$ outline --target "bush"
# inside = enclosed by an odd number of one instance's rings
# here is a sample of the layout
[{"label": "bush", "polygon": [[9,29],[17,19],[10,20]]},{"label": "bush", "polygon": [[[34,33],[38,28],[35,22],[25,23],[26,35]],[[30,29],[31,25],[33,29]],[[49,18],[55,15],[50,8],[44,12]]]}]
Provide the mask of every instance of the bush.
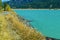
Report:
[{"label": "bush", "polygon": [[6,3],[4,3],[4,11],[10,11],[11,10],[10,6]]}]

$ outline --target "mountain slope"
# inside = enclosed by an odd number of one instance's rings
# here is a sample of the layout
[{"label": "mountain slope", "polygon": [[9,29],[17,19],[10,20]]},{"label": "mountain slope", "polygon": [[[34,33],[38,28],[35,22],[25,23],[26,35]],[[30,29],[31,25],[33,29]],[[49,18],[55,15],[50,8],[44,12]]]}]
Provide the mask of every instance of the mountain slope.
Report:
[{"label": "mountain slope", "polygon": [[36,31],[36,30],[24,23],[24,21],[20,21],[23,19],[19,18],[18,18],[17,14],[15,12],[11,11],[9,12],[4,12],[0,13],[0,40],[45,40],[45,37],[40,33]]},{"label": "mountain slope", "polygon": [[[12,8],[60,8],[59,4],[60,6],[60,0],[9,0],[11,1],[7,2]],[[51,5],[52,5],[52,6],[51,7]]]}]

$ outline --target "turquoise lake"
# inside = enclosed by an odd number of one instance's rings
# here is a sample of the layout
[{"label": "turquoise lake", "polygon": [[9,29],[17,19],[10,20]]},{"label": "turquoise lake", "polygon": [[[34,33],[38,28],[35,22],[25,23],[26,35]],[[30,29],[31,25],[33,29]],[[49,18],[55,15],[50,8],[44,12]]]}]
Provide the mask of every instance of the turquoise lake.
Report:
[{"label": "turquoise lake", "polygon": [[45,9],[47,10],[43,9],[45,10],[36,10],[38,9],[34,10],[28,9],[30,10],[27,9],[25,10],[14,10],[17,14],[28,20],[31,20],[33,22],[30,22],[33,27],[37,30],[41,32],[44,36],[55,38],[56,38],[60,39],[60,10],[51,10]]}]

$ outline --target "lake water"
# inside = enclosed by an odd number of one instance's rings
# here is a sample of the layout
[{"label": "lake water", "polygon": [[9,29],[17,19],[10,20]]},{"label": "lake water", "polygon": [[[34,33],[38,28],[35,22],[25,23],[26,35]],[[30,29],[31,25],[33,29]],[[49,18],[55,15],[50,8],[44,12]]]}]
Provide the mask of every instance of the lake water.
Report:
[{"label": "lake water", "polygon": [[23,17],[28,20],[31,20],[33,22],[30,22],[33,27],[37,30],[39,31],[45,36],[56,38],[60,39],[60,10],[51,10],[45,9],[47,10],[43,9],[45,10],[39,10],[35,9],[37,10],[33,10],[29,9],[31,10],[25,9],[27,10],[14,10],[17,14]]}]

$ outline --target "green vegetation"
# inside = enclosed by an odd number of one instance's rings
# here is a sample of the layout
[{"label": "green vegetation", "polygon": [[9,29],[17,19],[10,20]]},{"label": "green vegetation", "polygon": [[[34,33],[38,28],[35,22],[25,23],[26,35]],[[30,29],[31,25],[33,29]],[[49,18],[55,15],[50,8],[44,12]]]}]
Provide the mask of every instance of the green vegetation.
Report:
[{"label": "green vegetation", "polygon": [[11,10],[10,6],[6,3],[4,3],[4,11],[10,11]]},{"label": "green vegetation", "polygon": [[[14,9],[21,8],[35,8],[40,9],[38,8],[43,9],[41,8],[45,9],[47,8],[50,9],[59,9],[60,7],[60,0],[27,0],[29,1],[25,0],[20,1],[22,0],[17,1],[19,0],[9,0],[11,1],[7,2],[11,7],[12,8],[16,8]],[[13,5],[12,6],[12,4],[13,4]]]},{"label": "green vegetation", "polygon": [[2,0],[0,0],[0,7],[2,7]]},{"label": "green vegetation", "polygon": [[2,0],[0,0],[0,11],[2,8]]},{"label": "green vegetation", "polygon": [[10,6],[6,3],[5,2],[3,6],[2,4],[2,0],[0,0],[0,11],[4,10],[5,11],[10,11],[11,10]]}]

